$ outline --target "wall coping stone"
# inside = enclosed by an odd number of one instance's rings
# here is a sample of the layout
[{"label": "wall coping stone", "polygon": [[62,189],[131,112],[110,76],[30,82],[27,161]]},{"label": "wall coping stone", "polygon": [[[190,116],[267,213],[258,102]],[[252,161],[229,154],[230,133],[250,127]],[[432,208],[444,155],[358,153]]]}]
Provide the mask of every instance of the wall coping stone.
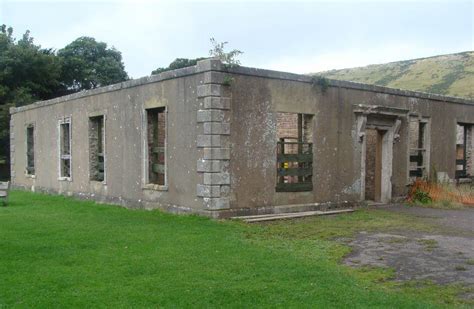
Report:
[{"label": "wall coping stone", "polygon": [[[240,66],[234,67],[225,67],[216,63],[219,61],[211,58],[199,61],[197,65],[170,71],[163,72],[158,74],[130,80],[119,83],[84,91],[79,92],[43,101],[39,101],[26,106],[10,108],[10,114],[12,114],[46,106],[75,100],[81,98],[120,90],[163,81],[202,73],[208,71],[220,71],[235,74],[253,76],[293,81],[311,83],[312,76],[299,74],[270,70]],[[461,104],[474,105],[474,100],[452,96],[448,96],[424,92],[406,90],[340,80],[328,79],[329,87],[337,87],[361,90],[410,97]]]}]

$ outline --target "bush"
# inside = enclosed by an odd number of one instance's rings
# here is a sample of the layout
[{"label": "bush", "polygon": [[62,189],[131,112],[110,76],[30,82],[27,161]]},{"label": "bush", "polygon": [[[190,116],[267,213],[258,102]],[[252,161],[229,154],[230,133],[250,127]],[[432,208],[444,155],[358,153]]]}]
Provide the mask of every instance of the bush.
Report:
[{"label": "bush", "polygon": [[422,191],[421,189],[417,189],[414,194],[412,200],[414,202],[418,202],[423,204],[427,204],[432,202],[432,198],[430,197],[428,192]]}]

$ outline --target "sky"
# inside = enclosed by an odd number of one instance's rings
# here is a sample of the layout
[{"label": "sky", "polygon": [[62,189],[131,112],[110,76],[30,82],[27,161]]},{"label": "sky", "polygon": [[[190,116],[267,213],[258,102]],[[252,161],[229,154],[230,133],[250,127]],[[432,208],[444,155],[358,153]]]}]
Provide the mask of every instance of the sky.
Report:
[{"label": "sky", "polygon": [[272,1],[268,0],[252,1],[191,1],[148,1],[142,0],[62,1],[54,0],[46,1],[0,0],[0,24],[14,27],[14,35],[19,38],[26,30],[30,30],[35,42],[45,48],[60,49],[80,36],[91,36],[121,51],[126,70],[132,78],[136,78],[148,75],[158,67],[165,67],[176,58],[192,58],[208,56],[211,45],[209,39],[213,36],[218,42],[228,41],[227,49],[240,49],[244,54],[238,59],[246,66],[298,73],[306,73],[337,69],[474,50],[474,0],[412,1],[408,0],[388,1],[351,1],[347,0],[325,1]]}]

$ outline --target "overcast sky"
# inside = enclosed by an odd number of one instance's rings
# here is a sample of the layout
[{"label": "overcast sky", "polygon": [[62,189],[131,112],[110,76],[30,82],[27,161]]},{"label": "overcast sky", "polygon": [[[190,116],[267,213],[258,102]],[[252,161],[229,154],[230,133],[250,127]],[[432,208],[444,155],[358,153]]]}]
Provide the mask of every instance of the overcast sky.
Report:
[{"label": "overcast sky", "polygon": [[245,52],[240,58],[243,65],[300,73],[304,73],[358,66],[465,51],[474,49],[474,0],[415,1],[219,1],[26,1],[0,0],[0,22],[13,27],[17,38],[28,28],[36,42],[44,47],[61,48],[80,36],[91,36],[121,50],[127,72],[134,78],[149,75],[153,69],[167,65],[177,57],[193,58],[207,55],[210,47],[209,38],[214,36],[217,41],[229,41],[229,49],[236,48]]}]

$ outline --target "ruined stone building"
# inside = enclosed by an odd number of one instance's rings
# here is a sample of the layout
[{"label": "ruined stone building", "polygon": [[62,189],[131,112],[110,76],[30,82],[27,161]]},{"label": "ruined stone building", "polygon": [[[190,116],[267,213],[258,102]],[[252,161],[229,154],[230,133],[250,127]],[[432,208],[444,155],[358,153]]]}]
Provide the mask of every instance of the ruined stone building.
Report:
[{"label": "ruined stone building", "polygon": [[11,172],[13,186],[33,190],[80,196],[131,207],[160,208],[172,211],[200,213],[216,217],[304,210],[355,204],[365,200],[388,202],[404,196],[411,181],[417,177],[467,178],[474,175],[474,102],[464,99],[341,81],[330,80],[326,85],[308,76],[243,67],[226,68],[219,61],[207,59],[194,66],[11,109]]}]

